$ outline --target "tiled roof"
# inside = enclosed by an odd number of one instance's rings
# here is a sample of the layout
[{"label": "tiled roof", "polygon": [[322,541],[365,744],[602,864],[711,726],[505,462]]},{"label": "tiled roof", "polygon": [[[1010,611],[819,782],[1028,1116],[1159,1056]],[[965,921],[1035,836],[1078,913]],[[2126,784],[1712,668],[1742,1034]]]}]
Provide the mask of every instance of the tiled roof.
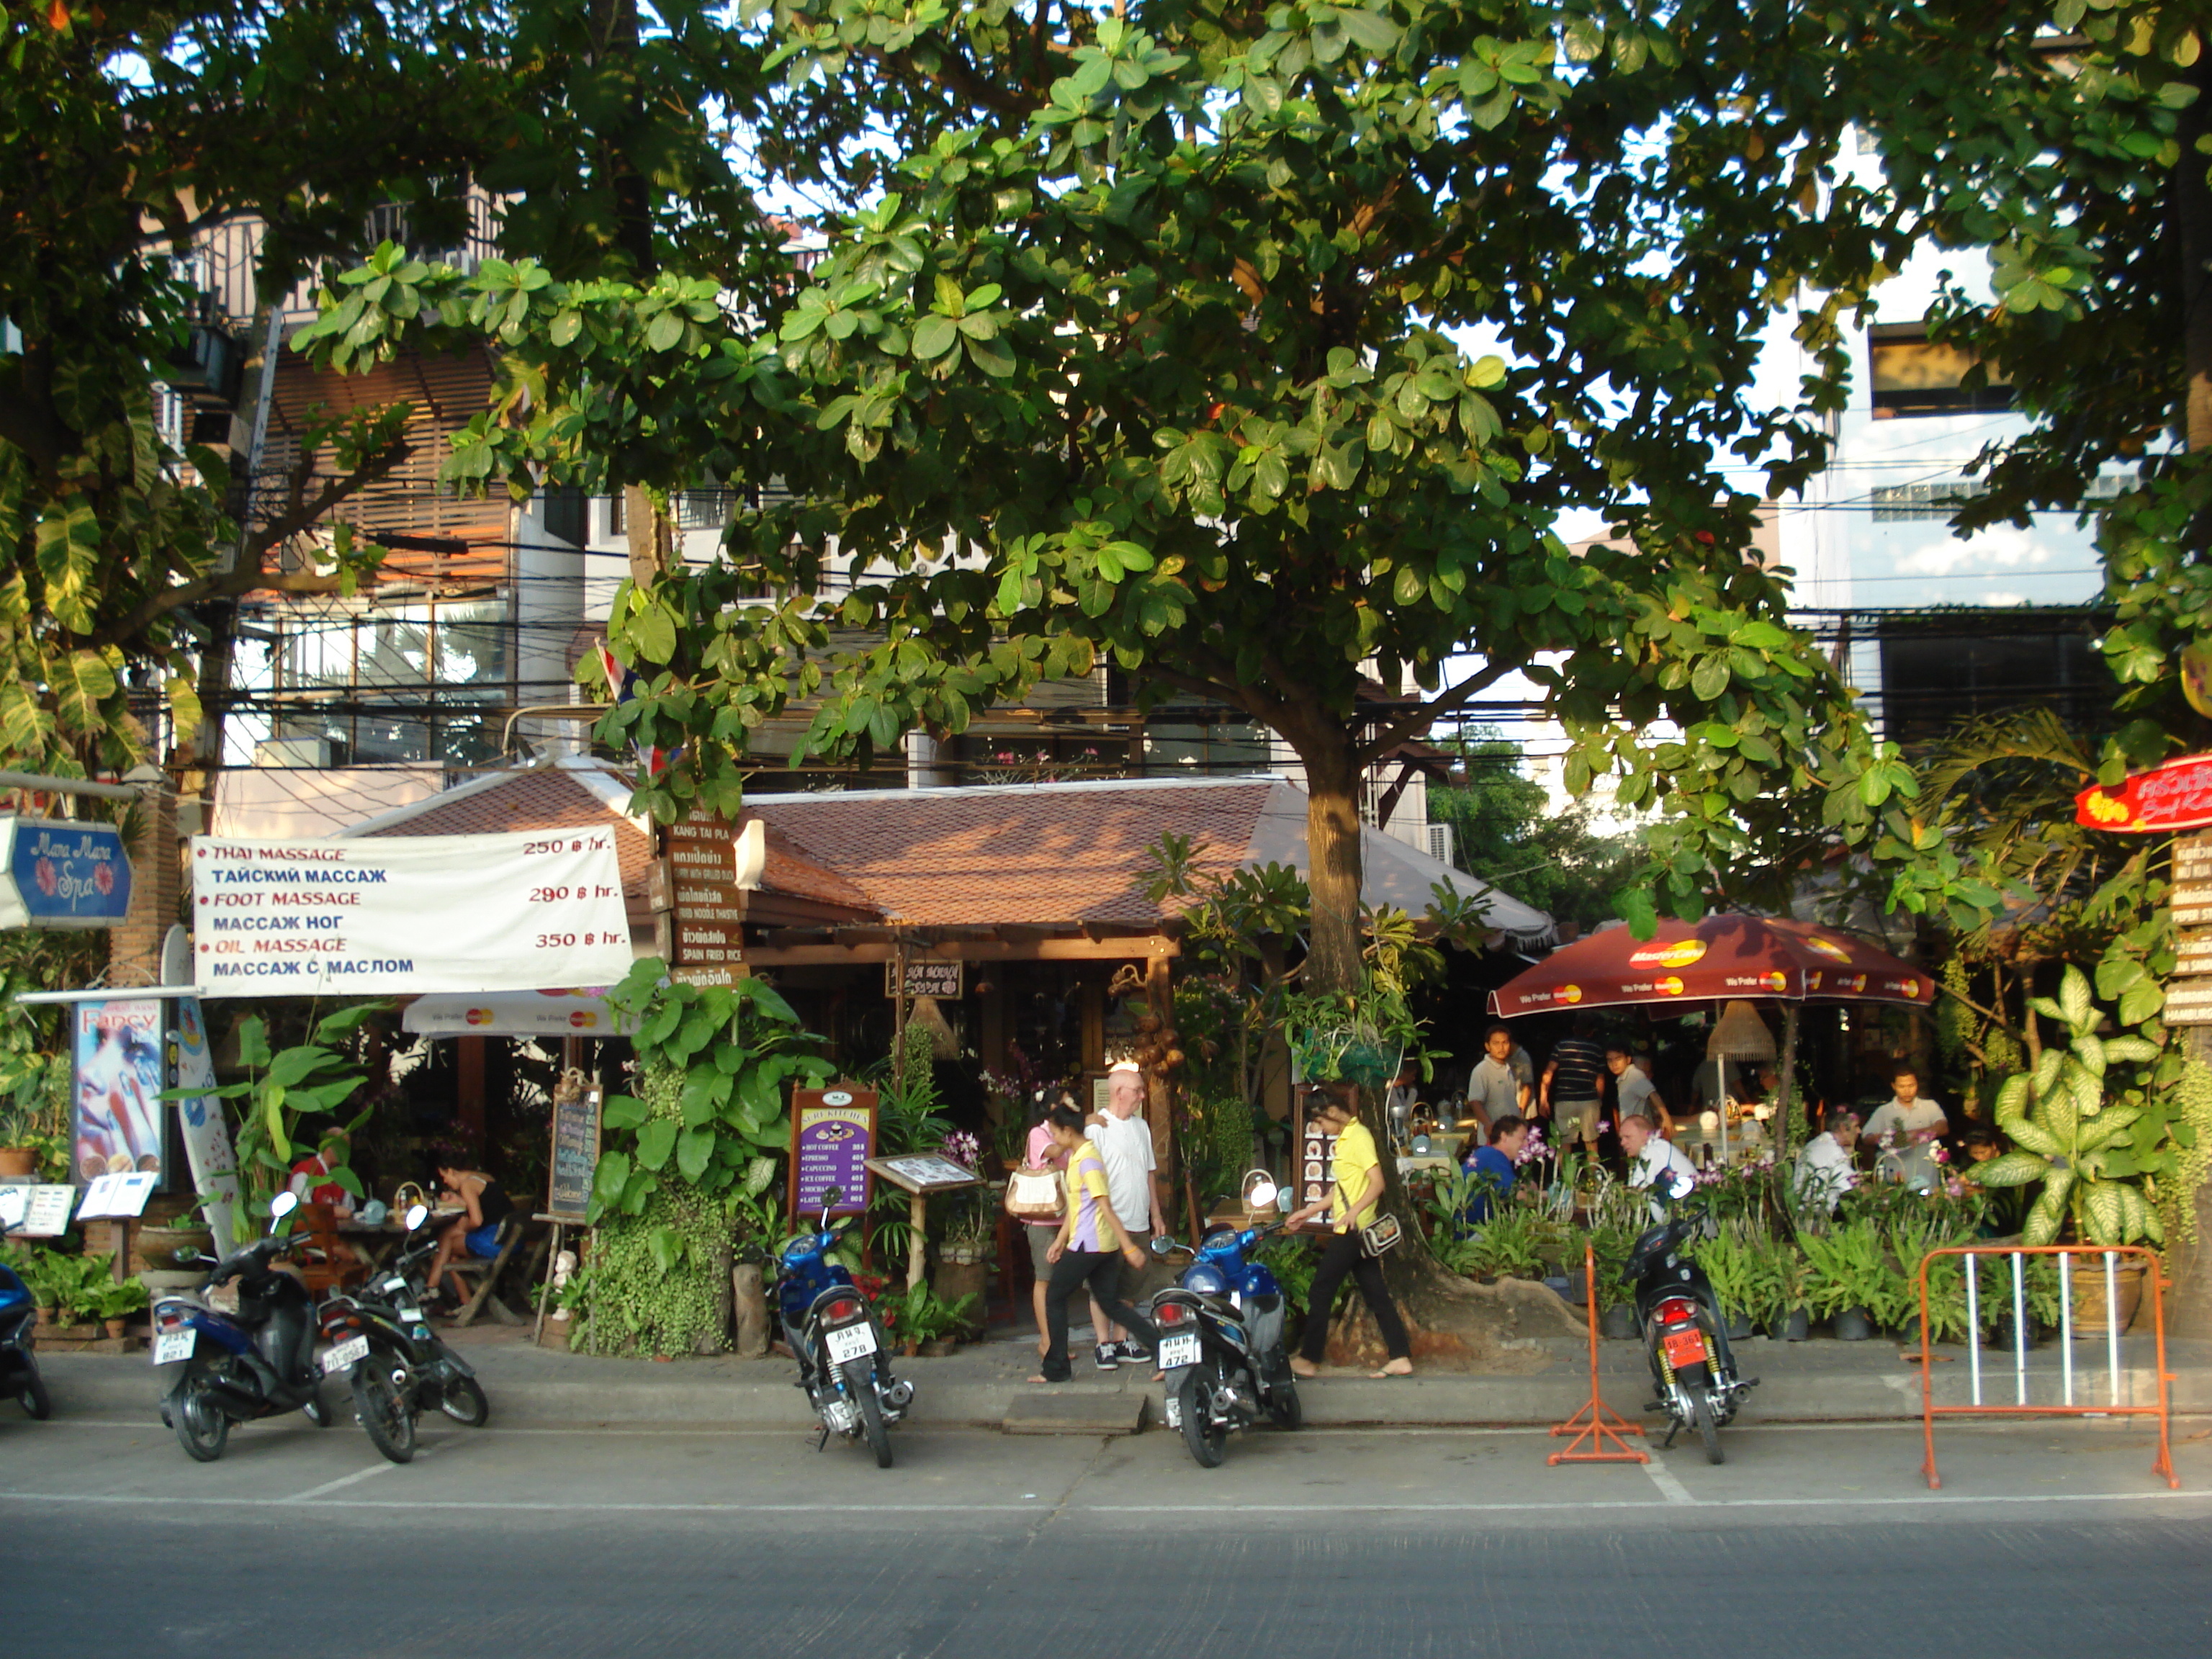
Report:
[{"label": "tiled roof", "polygon": [[748,806],[818,861],[852,878],[894,920],[916,927],[1096,922],[1154,924],[1162,914],[1139,889],[1146,848],[1169,830],[1205,843],[1200,868],[1224,875],[1243,862],[1274,783],[1262,778],[1200,785],[1181,781],[900,791],[895,802],[877,792],[754,797]]},{"label": "tiled roof", "polygon": [[[361,833],[378,836],[451,835],[585,828],[612,822],[625,896],[642,896],[652,854],[649,839],[626,814],[567,769],[532,769],[486,777],[423,803],[416,810],[394,814]],[[814,862],[773,824],[766,827],[766,860],[762,885],[767,890],[871,913],[877,908],[866,893],[844,877]]]}]

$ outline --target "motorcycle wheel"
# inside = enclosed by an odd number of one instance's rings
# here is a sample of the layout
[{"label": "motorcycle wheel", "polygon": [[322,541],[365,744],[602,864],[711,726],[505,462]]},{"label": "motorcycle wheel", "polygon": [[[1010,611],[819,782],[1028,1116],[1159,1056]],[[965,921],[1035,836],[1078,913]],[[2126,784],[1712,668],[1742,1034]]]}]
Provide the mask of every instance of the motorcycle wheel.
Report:
[{"label": "motorcycle wheel", "polygon": [[222,1457],[231,1422],[207,1396],[202,1377],[197,1374],[186,1377],[179,1389],[173,1413],[174,1429],[181,1446],[194,1461],[210,1463]]},{"label": "motorcycle wheel", "polygon": [[1278,1428],[1291,1431],[1301,1428],[1303,1424],[1303,1407],[1293,1379],[1287,1372],[1271,1384],[1268,1394],[1268,1406],[1271,1419]]},{"label": "motorcycle wheel", "polygon": [[373,1355],[371,1359],[355,1365],[351,1376],[351,1386],[361,1425],[380,1453],[394,1464],[410,1462],[416,1449],[416,1416],[412,1404],[398,1388]]},{"label": "motorcycle wheel", "polygon": [[332,1425],[334,1415],[318,1383],[312,1390],[301,1407],[303,1414],[318,1428],[327,1429]]},{"label": "motorcycle wheel", "polygon": [[447,1380],[441,1389],[440,1408],[449,1418],[465,1426],[481,1427],[489,1420],[489,1404],[487,1396],[474,1377],[457,1376]]},{"label": "motorcycle wheel", "polygon": [[1719,1465],[1724,1462],[1725,1454],[1719,1442],[1718,1429],[1708,1395],[1703,1389],[1691,1389],[1691,1398],[1696,1426],[1710,1464]]},{"label": "motorcycle wheel", "polygon": [[26,1414],[34,1420],[46,1420],[52,1414],[51,1398],[41,1376],[33,1365],[27,1370],[19,1403]]},{"label": "motorcycle wheel", "polygon": [[1182,1432],[1190,1455],[1201,1468],[1218,1468],[1225,1458],[1226,1431],[1212,1424],[1212,1390],[1202,1377],[1200,1367],[1192,1367],[1178,1386]]},{"label": "motorcycle wheel", "polygon": [[858,1407],[863,1431],[878,1468],[890,1468],[894,1461],[886,1424],[872,1381],[872,1362],[863,1362],[848,1368],[846,1374],[848,1383]]}]

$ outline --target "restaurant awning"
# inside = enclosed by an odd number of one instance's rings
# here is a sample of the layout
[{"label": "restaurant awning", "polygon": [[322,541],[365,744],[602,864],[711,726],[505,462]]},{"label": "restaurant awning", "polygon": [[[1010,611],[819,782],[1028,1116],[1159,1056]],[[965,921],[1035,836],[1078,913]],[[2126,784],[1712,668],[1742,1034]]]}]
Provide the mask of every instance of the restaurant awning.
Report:
[{"label": "restaurant awning", "polygon": [[521,1036],[601,1037],[628,1035],[635,1024],[617,1015],[605,1000],[605,987],[590,988],[499,992],[480,994],[442,994],[421,996],[404,1008],[401,1021],[404,1032],[435,1037],[469,1036],[513,1037]]}]

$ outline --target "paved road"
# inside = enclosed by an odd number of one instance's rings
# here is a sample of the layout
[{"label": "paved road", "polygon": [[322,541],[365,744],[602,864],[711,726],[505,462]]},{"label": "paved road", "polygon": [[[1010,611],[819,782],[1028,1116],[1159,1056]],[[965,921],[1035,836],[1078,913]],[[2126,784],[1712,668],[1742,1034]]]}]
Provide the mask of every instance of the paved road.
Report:
[{"label": "paved road", "polygon": [[1918,1481],[1917,1430],[1741,1428],[1722,1468],[1681,1447],[1651,1465],[1547,1469],[1547,1440],[1529,1431],[1321,1431],[1243,1437],[1220,1471],[1196,1469],[1174,1437],[1018,1439],[978,1432],[901,1431],[897,1468],[879,1473],[859,1449],[795,1434],[434,1430],[415,1465],[385,1464],[349,1425],[322,1434],[298,1421],[239,1431],[222,1464],[193,1466],[160,1429],[130,1421],[29,1423],[0,1412],[0,1646],[13,1659],[84,1654],[422,1654],[427,1659],[685,1653],[909,1659],[1164,1655],[1214,1659],[1514,1655],[1518,1659],[1695,1655],[1797,1656],[2189,1656],[2212,1651],[2212,1443],[2177,1425],[2180,1493],[2149,1475],[2148,1437],[2091,1425],[1946,1430],[1941,1493]]}]

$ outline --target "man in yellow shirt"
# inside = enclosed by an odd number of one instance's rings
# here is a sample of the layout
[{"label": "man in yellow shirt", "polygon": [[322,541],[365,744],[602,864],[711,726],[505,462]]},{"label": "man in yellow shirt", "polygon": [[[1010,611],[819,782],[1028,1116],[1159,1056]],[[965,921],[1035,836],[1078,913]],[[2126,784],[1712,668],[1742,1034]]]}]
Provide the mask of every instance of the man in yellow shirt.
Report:
[{"label": "man in yellow shirt", "polygon": [[1157,1345],[1157,1328],[1120,1297],[1121,1266],[1140,1271],[1146,1259],[1114,1211],[1103,1156],[1085,1134],[1083,1115],[1073,1106],[1054,1108],[1048,1121],[1054,1143],[1066,1153],[1066,1212],[1046,1255],[1053,1271],[1045,1294],[1048,1345],[1040,1375],[1030,1377],[1031,1382],[1064,1382],[1073,1375],[1067,1351],[1067,1302],[1079,1288],[1088,1285],[1094,1300],[1111,1321],[1138,1334],[1149,1352]]},{"label": "man in yellow shirt", "polygon": [[1325,1352],[1331,1305],[1344,1277],[1352,1275],[1383,1337],[1389,1358],[1382,1370],[1370,1374],[1376,1378],[1412,1374],[1409,1336],[1390,1299],[1380,1261],[1364,1254],[1359,1231],[1376,1221],[1384,1181],[1371,1133],[1340,1097],[1316,1090],[1308,1120],[1335,1137],[1331,1195],[1294,1213],[1285,1224],[1293,1232],[1328,1210],[1332,1237],[1327,1241],[1309,1291],[1309,1303],[1299,1353],[1291,1360],[1293,1372],[1302,1377],[1314,1377]]}]

